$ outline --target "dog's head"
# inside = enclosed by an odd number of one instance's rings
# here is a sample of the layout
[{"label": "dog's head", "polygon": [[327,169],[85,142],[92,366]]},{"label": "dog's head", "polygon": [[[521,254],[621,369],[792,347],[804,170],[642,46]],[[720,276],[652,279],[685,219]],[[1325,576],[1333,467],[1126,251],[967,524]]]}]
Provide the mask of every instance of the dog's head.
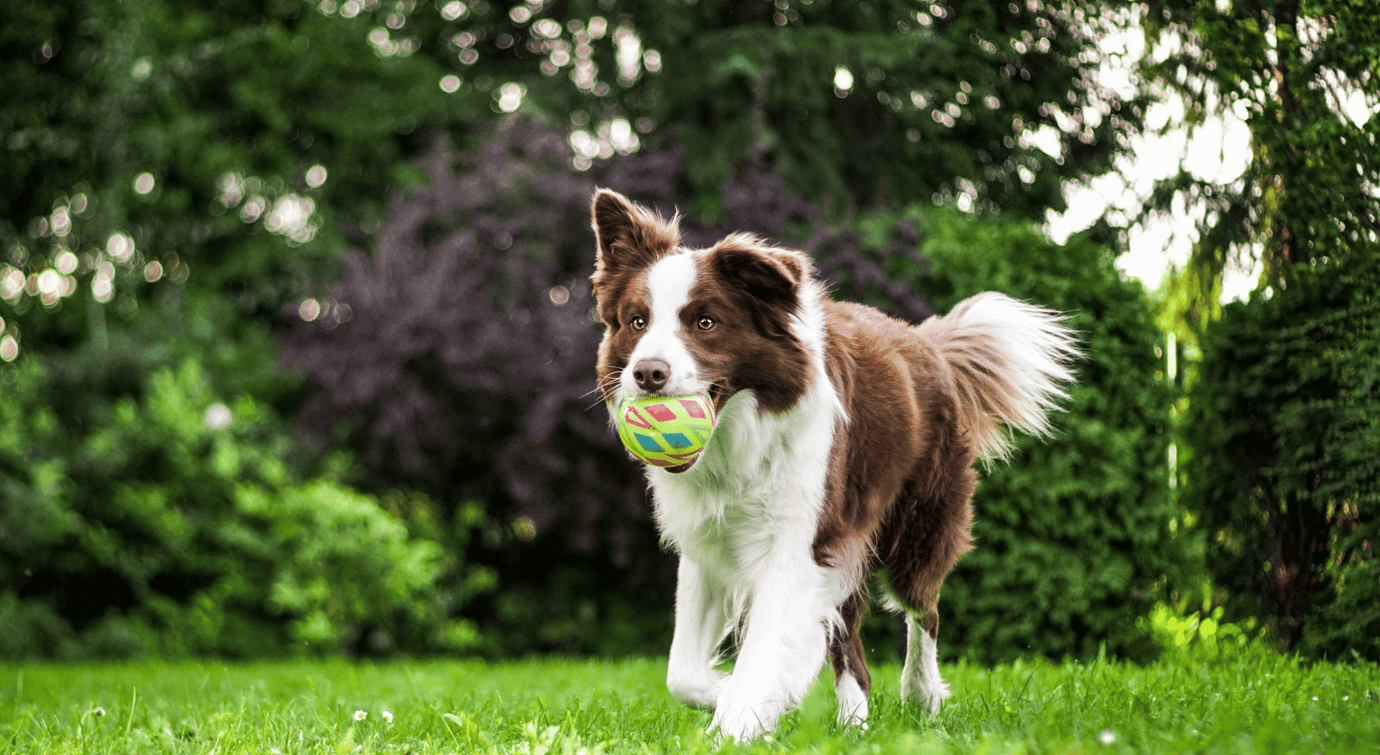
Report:
[{"label": "dog's head", "polygon": [[599,251],[592,280],[598,313],[606,328],[599,352],[598,377],[605,400],[614,405],[624,396],[709,394],[719,410],[739,391],[753,390],[760,411],[786,411],[805,393],[810,377],[810,362],[798,324],[804,297],[814,295],[809,258],[796,252],[772,248],[750,235],[733,234],[704,251],[682,248],[677,225],[609,190],[599,190],[593,198],[592,216]]}]

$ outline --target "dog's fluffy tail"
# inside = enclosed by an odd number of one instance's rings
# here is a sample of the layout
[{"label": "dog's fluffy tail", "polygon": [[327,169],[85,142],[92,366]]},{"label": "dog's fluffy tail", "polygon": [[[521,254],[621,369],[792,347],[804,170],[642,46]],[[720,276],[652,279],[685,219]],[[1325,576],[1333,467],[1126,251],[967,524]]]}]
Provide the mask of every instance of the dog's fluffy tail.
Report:
[{"label": "dog's fluffy tail", "polygon": [[1062,314],[1021,302],[999,293],[988,292],[963,300],[947,316],[931,318],[916,327],[917,335],[930,345],[950,367],[957,390],[960,420],[969,431],[981,458],[1003,459],[1010,453],[1010,439],[997,422],[1041,436],[1048,432],[1048,412],[1057,407],[1056,400],[1068,397],[1062,385],[1074,378],[1068,364],[1079,354],[1074,331],[1065,326]]}]

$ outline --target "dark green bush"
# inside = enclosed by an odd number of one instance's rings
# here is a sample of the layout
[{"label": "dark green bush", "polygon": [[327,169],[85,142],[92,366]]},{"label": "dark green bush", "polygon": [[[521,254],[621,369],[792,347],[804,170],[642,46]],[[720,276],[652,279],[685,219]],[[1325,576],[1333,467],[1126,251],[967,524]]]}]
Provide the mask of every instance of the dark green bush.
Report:
[{"label": "dark green bush", "polygon": [[[934,273],[919,283],[940,314],[972,294],[989,289],[1067,313],[1086,353],[1076,366],[1076,381],[1064,411],[1054,414],[1052,437],[1042,440],[1019,435],[1011,460],[985,470],[976,497],[975,546],[945,583],[941,605],[941,648],[950,657],[961,655],[989,663],[1033,652],[1051,657],[1096,655],[1105,642],[1107,652],[1138,659],[1154,651],[1153,641],[1136,619],[1147,615],[1186,556],[1186,542],[1170,528],[1179,513],[1170,495],[1167,456],[1171,390],[1160,372],[1157,350],[1160,336],[1141,284],[1121,279],[1110,251],[1079,236],[1056,245],[1027,223],[973,218],[939,208],[924,212],[922,252]],[[872,225],[887,229],[890,220]]]},{"label": "dark green bush", "polygon": [[1295,265],[1285,271],[1284,285],[1229,305],[1203,337],[1203,356],[1191,394],[1186,436],[1194,452],[1186,467],[1185,504],[1196,514],[1207,541],[1206,562],[1217,585],[1226,589],[1228,618],[1259,617],[1289,647],[1309,655],[1380,660],[1380,562],[1374,549],[1380,540],[1380,255],[1359,256],[1347,265]]},{"label": "dark green bush", "polygon": [[[52,407],[62,399],[42,360],[33,357],[18,364],[0,408],[0,650],[0,658],[210,654],[238,657],[341,651],[429,650],[467,646],[477,637],[473,626],[446,618],[466,594],[489,588],[492,580],[483,571],[465,570],[459,553],[449,552],[426,499],[395,497],[384,504],[338,483],[333,475],[306,481],[294,480],[283,460],[290,441],[270,412],[246,396],[223,404],[206,385],[197,362],[152,373],[141,396],[117,399],[108,418],[85,418],[91,429],[63,425]],[[443,577],[460,582],[459,588],[442,588]]]}]

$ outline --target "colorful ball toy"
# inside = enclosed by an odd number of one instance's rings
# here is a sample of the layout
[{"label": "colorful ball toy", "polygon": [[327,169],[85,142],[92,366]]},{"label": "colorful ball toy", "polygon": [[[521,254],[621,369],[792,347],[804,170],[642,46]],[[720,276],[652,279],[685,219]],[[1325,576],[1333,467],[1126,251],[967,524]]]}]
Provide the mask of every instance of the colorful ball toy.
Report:
[{"label": "colorful ball toy", "polygon": [[651,396],[640,398],[625,398],[616,409],[615,422],[621,441],[634,456],[646,463],[665,468],[678,467],[693,464],[711,437],[716,425],[716,417],[713,402],[705,395],[693,395],[680,397]]}]

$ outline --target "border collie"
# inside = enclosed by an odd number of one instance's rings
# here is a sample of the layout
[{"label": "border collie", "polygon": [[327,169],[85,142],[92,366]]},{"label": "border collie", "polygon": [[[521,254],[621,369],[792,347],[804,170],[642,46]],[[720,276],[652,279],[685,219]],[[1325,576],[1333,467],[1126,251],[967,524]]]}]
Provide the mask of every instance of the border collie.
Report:
[{"label": "border collie", "polygon": [[[714,711],[710,730],[744,742],[774,729],[780,716],[800,703],[827,656],[833,664],[839,721],[865,727],[870,683],[858,630],[868,603],[868,575],[878,573],[892,609],[904,614],[909,642],[901,679],[902,695],[934,714],[949,693],[937,666],[937,602],[941,583],[970,542],[975,458],[1003,458],[1009,443],[998,421],[1035,434],[1047,433],[1047,416],[1072,376],[1067,364],[1079,351],[1059,314],[989,292],[967,299],[946,315],[913,326],[865,306],[831,301],[804,254],[773,247],[748,234],[732,234],[706,250],[681,247],[677,225],[609,190],[598,190],[591,205],[598,250],[592,281],[599,316],[607,327],[598,354],[598,379],[611,413],[624,396],[709,394],[719,417],[714,436],[697,460],[677,468],[646,467],[658,527],[665,543],[679,555],[674,627],[667,677],[669,692],[684,704]],[[717,671],[719,646],[734,629],[742,632],[732,673]]]}]

